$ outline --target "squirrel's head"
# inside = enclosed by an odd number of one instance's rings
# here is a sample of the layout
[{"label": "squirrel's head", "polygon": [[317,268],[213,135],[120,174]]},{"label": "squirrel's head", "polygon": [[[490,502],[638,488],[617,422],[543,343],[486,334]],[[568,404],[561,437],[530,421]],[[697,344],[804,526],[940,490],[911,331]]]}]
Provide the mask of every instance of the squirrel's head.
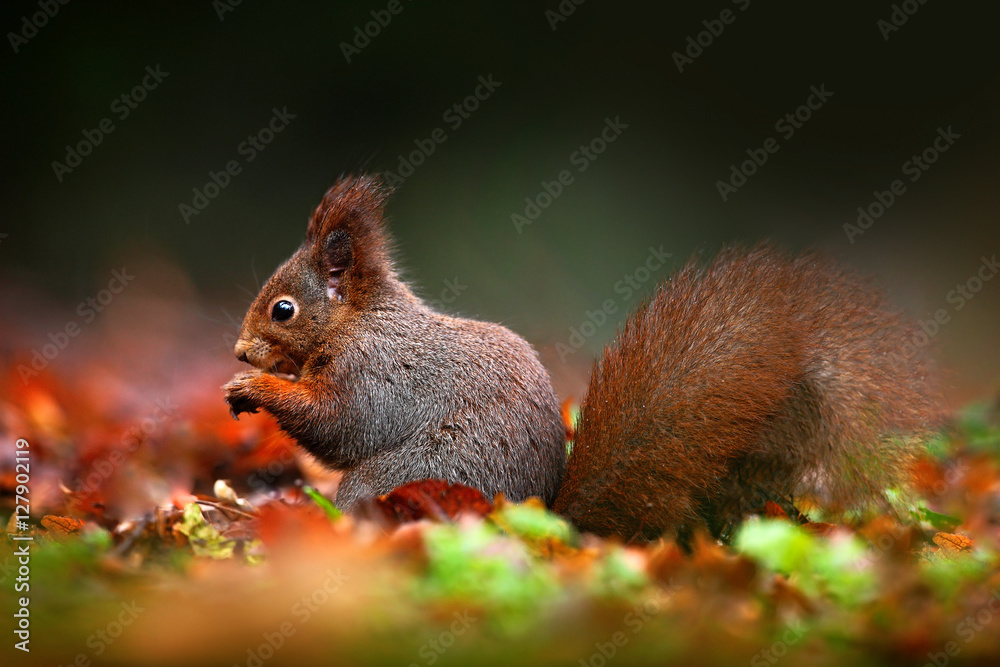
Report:
[{"label": "squirrel's head", "polygon": [[319,351],[323,342],[335,339],[338,331],[347,326],[354,315],[373,308],[400,284],[394,272],[383,221],[384,206],[389,190],[377,176],[345,176],[329,189],[309,221],[305,243],[275,273],[264,286],[245,316],[235,351],[236,357],[266,371],[297,375],[311,354]]}]

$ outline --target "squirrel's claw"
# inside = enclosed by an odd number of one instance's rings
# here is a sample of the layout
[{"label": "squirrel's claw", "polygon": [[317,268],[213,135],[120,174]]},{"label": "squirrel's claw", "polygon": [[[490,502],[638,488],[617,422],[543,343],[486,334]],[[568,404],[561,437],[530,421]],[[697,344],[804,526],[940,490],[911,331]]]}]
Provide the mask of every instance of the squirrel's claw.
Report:
[{"label": "squirrel's claw", "polygon": [[253,396],[251,389],[248,385],[253,379],[252,374],[247,374],[236,376],[223,387],[225,394],[225,399],[229,407],[229,411],[234,420],[238,420],[240,415],[244,413],[249,413],[253,414],[258,412],[258,406],[252,396]]},{"label": "squirrel's claw", "polygon": [[237,399],[228,398],[230,410],[230,414],[235,420],[239,420],[239,415],[244,413],[255,414],[259,411],[256,407],[249,407]]}]

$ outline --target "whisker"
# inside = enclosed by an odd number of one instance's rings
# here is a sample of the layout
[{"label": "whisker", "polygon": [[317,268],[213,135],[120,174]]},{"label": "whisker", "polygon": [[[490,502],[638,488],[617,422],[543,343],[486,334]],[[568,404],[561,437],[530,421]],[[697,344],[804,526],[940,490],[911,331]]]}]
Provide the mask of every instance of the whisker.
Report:
[{"label": "whisker", "polygon": [[258,276],[256,272],[255,265],[255,256],[251,256],[251,269],[255,282],[257,286],[257,292],[258,294],[261,290],[262,285]]},{"label": "whisker", "polygon": [[251,303],[256,298],[257,294],[261,291],[253,292],[241,285],[237,285],[237,287],[251,297]]}]

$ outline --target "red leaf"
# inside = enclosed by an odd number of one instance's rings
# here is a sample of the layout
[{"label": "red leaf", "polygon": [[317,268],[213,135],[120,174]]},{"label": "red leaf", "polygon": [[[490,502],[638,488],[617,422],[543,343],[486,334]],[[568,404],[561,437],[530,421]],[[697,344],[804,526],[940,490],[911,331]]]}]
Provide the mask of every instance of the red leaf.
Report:
[{"label": "red leaf", "polygon": [[772,501],[767,501],[765,507],[765,516],[768,518],[789,519],[788,514],[777,504]]},{"label": "red leaf", "polygon": [[462,514],[471,514],[484,517],[493,511],[493,504],[489,501],[477,490],[461,484],[451,484],[442,480],[429,479],[408,483],[375,500],[375,505],[391,523],[398,524],[427,518],[443,521],[453,520]]}]

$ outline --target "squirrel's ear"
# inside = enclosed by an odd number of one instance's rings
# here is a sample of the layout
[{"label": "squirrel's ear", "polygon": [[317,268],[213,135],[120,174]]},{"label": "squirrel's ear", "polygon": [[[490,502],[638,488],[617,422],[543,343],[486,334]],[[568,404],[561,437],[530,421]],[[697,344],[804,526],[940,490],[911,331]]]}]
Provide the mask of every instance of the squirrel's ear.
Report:
[{"label": "squirrel's ear", "polygon": [[312,247],[314,256],[322,270],[328,275],[328,293],[331,299],[344,300],[350,292],[361,293],[383,281],[393,271],[383,219],[383,212],[389,190],[377,176],[345,176],[329,189],[312,216],[307,229],[306,244]]},{"label": "squirrel's ear", "polygon": [[323,256],[325,261],[323,267],[328,273],[328,297],[340,301],[344,300],[344,291],[341,284],[344,274],[351,265],[353,256],[350,238],[344,230],[336,230],[329,234],[325,242]]}]

